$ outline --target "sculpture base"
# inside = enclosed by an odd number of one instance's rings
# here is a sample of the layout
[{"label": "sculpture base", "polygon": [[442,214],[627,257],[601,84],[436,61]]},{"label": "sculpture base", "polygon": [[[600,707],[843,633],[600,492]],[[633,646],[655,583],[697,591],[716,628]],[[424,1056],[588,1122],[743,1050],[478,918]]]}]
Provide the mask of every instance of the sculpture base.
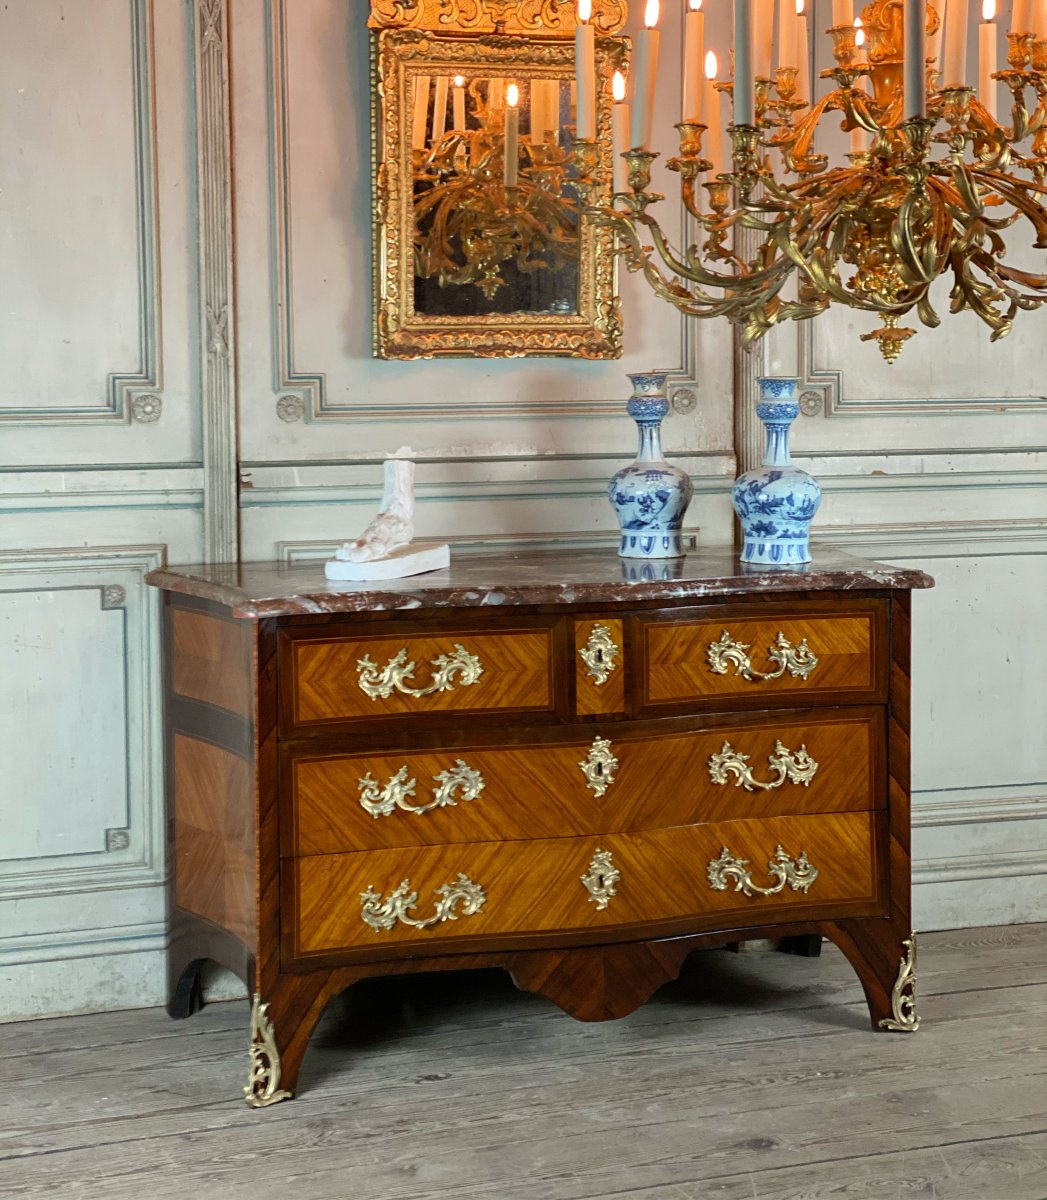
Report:
[{"label": "sculpture base", "polygon": [[365,581],[397,579],[446,568],[450,562],[449,544],[413,543],[390,552],[387,557],[367,562],[354,562],[330,558],[325,564],[325,574],[328,579],[340,581]]}]

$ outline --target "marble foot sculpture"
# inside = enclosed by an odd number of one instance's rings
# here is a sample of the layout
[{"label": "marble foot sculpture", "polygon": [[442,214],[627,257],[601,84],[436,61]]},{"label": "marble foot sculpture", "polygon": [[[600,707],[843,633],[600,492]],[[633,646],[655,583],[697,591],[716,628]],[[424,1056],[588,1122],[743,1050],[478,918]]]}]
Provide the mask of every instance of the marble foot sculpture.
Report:
[{"label": "marble foot sculpture", "polygon": [[[333,580],[363,581],[402,578],[447,567],[450,560],[449,545],[436,543],[412,543],[414,532],[414,462],[408,457],[392,457],[384,463],[384,488],[381,510],[356,541],[345,543],[325,565],[326,577]],[[410,453],[409,448],[403,448],[398,454]]]}]

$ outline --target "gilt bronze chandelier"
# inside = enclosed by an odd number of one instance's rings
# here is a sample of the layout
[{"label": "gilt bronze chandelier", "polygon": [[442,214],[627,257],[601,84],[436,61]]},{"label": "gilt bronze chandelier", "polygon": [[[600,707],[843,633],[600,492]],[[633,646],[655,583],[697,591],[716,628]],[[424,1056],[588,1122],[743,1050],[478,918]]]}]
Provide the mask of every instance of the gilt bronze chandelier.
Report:
[{"label": "gilt bronze chandelier", "polygon": [[[625,263],[682,312],[699,317],[727,317],[751,344],[781,320],[807,320],[835,304],[875,314],[881,324],[865,334],[891,363],[916,331],[900,322],[912,313],[928,328],[939,324],[930,289],[941,276],[951,281],[950,312],[972,311],[990,328],[992,341],[1008,335],[1019,310],[1037,308],[1047,300],[1047,278],[1013,257],[1047,247],[1047,122],[1047,0],[1017,0],[1008,39],[1007,67],[997,71],[992,0],[986,0],[978,41],[977,88],[967,73],[968,0],[948,0],[945,20],[924,0],[870,0],[855,21],[849,0],[833,0],[832,47],[835,66],[821,73],[827,91],[815,102],[806,94],[806,29],[792,22],[805,19],[802,0],[779,0],[775,40],[775,0],[734,0],[733,81],[694,83],[701,52],[700,0],[688,0],[683,118],[679,124],[679,153],[665,165],[680,176],[683,203],[699,234],[696,242],[676,250],[651,210],[663,197],[651,191],[650,127],[657,56],[658,0],[648,0],[645,27],[636,42],[631,121],[624,100],[617,104],[615,153],[623,160],[611,204],[599,202],[596,146],[582,134],[574,148],[586,218],[613,230]],[[850,153],[834,165],[815,137],[833,119],[850,132]],[[720,95],[734,107],[727,129],[733,161],[724,161]],[[579,96],[592,76],[579,38]],[[997,91],[1011,94],[1009,121],[997,117]],[[578,0],[578,21],[585,23],[587,0]]]}]

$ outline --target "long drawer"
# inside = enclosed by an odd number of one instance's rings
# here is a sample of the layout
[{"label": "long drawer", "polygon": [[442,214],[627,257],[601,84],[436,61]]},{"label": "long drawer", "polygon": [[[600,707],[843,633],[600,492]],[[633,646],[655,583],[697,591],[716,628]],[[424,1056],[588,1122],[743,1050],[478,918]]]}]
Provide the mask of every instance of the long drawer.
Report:
[{"label": "long drawer", "polygon": [[699,928],[704,917],[721,929],[731,919],[749,926],[819,915],[867,915],[884,911],[884,889],[877,837],[882,836],[884,815],[868,812],[724,822],[669,829],[521,843],[475,843],[304,857],[283,862],[284,963],[388,948],[391,953],[468,949],[522,940],[539,945],[543,937],[622,935]]},{"label": "long drawer", "polygon": [[610,726],[605,735],[591,728],[564,741],[545,740],[517,746],[472,745],[390,753],[315,755],[300,747],[283,751],[285,814],[281,852],[287,857],[406,846],[539,838],[657,828],[742,817],[871,809],[885,805],[884,711],[858,708],[741,718],[675,733]]}]

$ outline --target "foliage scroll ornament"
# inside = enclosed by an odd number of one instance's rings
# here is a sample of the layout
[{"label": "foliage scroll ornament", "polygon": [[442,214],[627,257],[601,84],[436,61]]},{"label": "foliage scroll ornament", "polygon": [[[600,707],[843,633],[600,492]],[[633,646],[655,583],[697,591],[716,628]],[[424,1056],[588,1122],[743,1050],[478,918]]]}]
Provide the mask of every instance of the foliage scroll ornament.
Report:
[{"label": "foliage scroll ornament", "polygon": [[748,791],[759,790],[772,790],[780,787],[787,781],[807,787],[819,769],[819,764],[811,758],[804,744],[795,752],[788,750],[780,740],[776,740],[774,753],[767,757],[769,765],[776,774],[776,778],[769,782],[763,782],[755,778],[749,765],[750,755],[736,751],[728,740],[724,742],[721,750],[710,757],[708,764],[709,773],[713,783],[722,785],[727,783],[729,774],[736,775],[735,785]]},{"label": "foliage scroll ornament", "polygon": [[[491,33],[559,38],[572,36],[576,25],[576,0],[372,0],[369,24],[372,28],[413,29],[476,34]],[[603,34],[615,33],[624,25],[627,13],[627,0],[593,0],[592,24]]]},{"label": "foliage scroll ornament", "polygon": [[916,1007],[917,957],[917,937],[915,931],[902,944],[905,952],[900,961],[898,976],[891,992],[891,1017],[881,1019],[878,1023],[878,1028],[895,1032],[915,1032],[919,1028],[920,1020]]},{"label": "foliage scroll ornament", "polygon": [[617,894],[616,887],[621,878],[621,872],[614,863],[611,852],[597,849],[586,874],[580,877],[583,885],[588,893],[589,901],[595,904],[598,911],[607,909],[610,899]]},{"label": "foliage scroll ornament", "polygon": [[250,1034],[248,1083],[244,1089],[246,1103],[253,1108],[267,1107],[291,1097],[291,1092],[280,1088],[281,1064],[273,1027],[268,1015],[269,1004],[262,1002],[259,994],[255,992],[252,1002]]},{"label": "foliage scroll ornament", "polygon": [[768,864],[768,870],[777,881],[773,886],[763,887],[753,882],[748,860],[734,857],[727,847],[723,847],[720,857],[711,861],[707,869],[707,877],[713,890],[726,891],[729,881],[734,882],[734,890],[748,897],[776,895],[788,886],[794,891],[806,893],[818,877],[819,871],[810,864],[806,852],[802,852],[794,862],[779,844],[772,859]]},{"label": "foliage scroll ornament", "polygon": [[456,806],[459,798],[463,801],[469,801],[478,797],[486,786],[481,774],[458,758],[454,766],[434,776],[433,798],[429,803],[418,805],[411,804],[408,799],[416,793],[417,784],[415,778],[409,778],[407,766],[400,767],[382,789],[369,771],[359,781],[360,805],[375,818],[392,815],[396,809],[420,815],[437,808]]},{"label": "foliage scroll ornament", "polygon": [[754,668],[749,653],[751,645],[738,642],[725,628],[719,641],[711,643],[706,653],[711,673],[727,674],[729,664],[734,667],[737,675],[750,682],[775,680],[787,672],[792,676],[806,680],[819,664],[819,659],[811,650],[805,637],[796,647],[780,630],[772,646],[767,650],[767,656],[776,667],[774,671],[760,672]]},{"label": "foliage scroll ornament", "polygon": [[461,916],[480,914],[486,901],[486,896],[481,886],[473,882],[460,872],[455,881],[437,888],[434,913],[427,918],[419,919],[409,915],[418,902],[418,892],[411,890],[410,879],[405,879],[385,898],[372,887],[361,893],[361,916],[364,922],[377,932],[392,930],[398,923],[423,930],[443,922],[456,920],[459,914],[456,910],[461,904]]},{"label": "foliage scroll ornament", "polygon": [[390,698],[394,691],[416,698],[453,690],[456,684],[463,687],[475,684],[483,673],[483,667],[479,659],[468,651],[459,643],[455,643],[452,652],[440,655],[432,660],[433,676],[429,686],[418,688],[411,686],[416,664],[408,659],[408,650],[402,647],[380,671],[368,654],[357,662],[359,688],[373,700]]},{"label": "foliage scroll ornament", "polygon": [[615,660],[619,653],[619,648],[614,641],[609,626],[597,623],[593,628],[585,645],[578,652],[588,669],[588,673],[594,680],[596,686],[603,686],[616,668]]},{"label": "foliage scroll ornament", "polygon": [[610,739],[596,737],[586,758],[578,762],[589,787],[597,797],[602,797],[614,782],[615,772],[619,766],[619,761],[612,752]]}]

